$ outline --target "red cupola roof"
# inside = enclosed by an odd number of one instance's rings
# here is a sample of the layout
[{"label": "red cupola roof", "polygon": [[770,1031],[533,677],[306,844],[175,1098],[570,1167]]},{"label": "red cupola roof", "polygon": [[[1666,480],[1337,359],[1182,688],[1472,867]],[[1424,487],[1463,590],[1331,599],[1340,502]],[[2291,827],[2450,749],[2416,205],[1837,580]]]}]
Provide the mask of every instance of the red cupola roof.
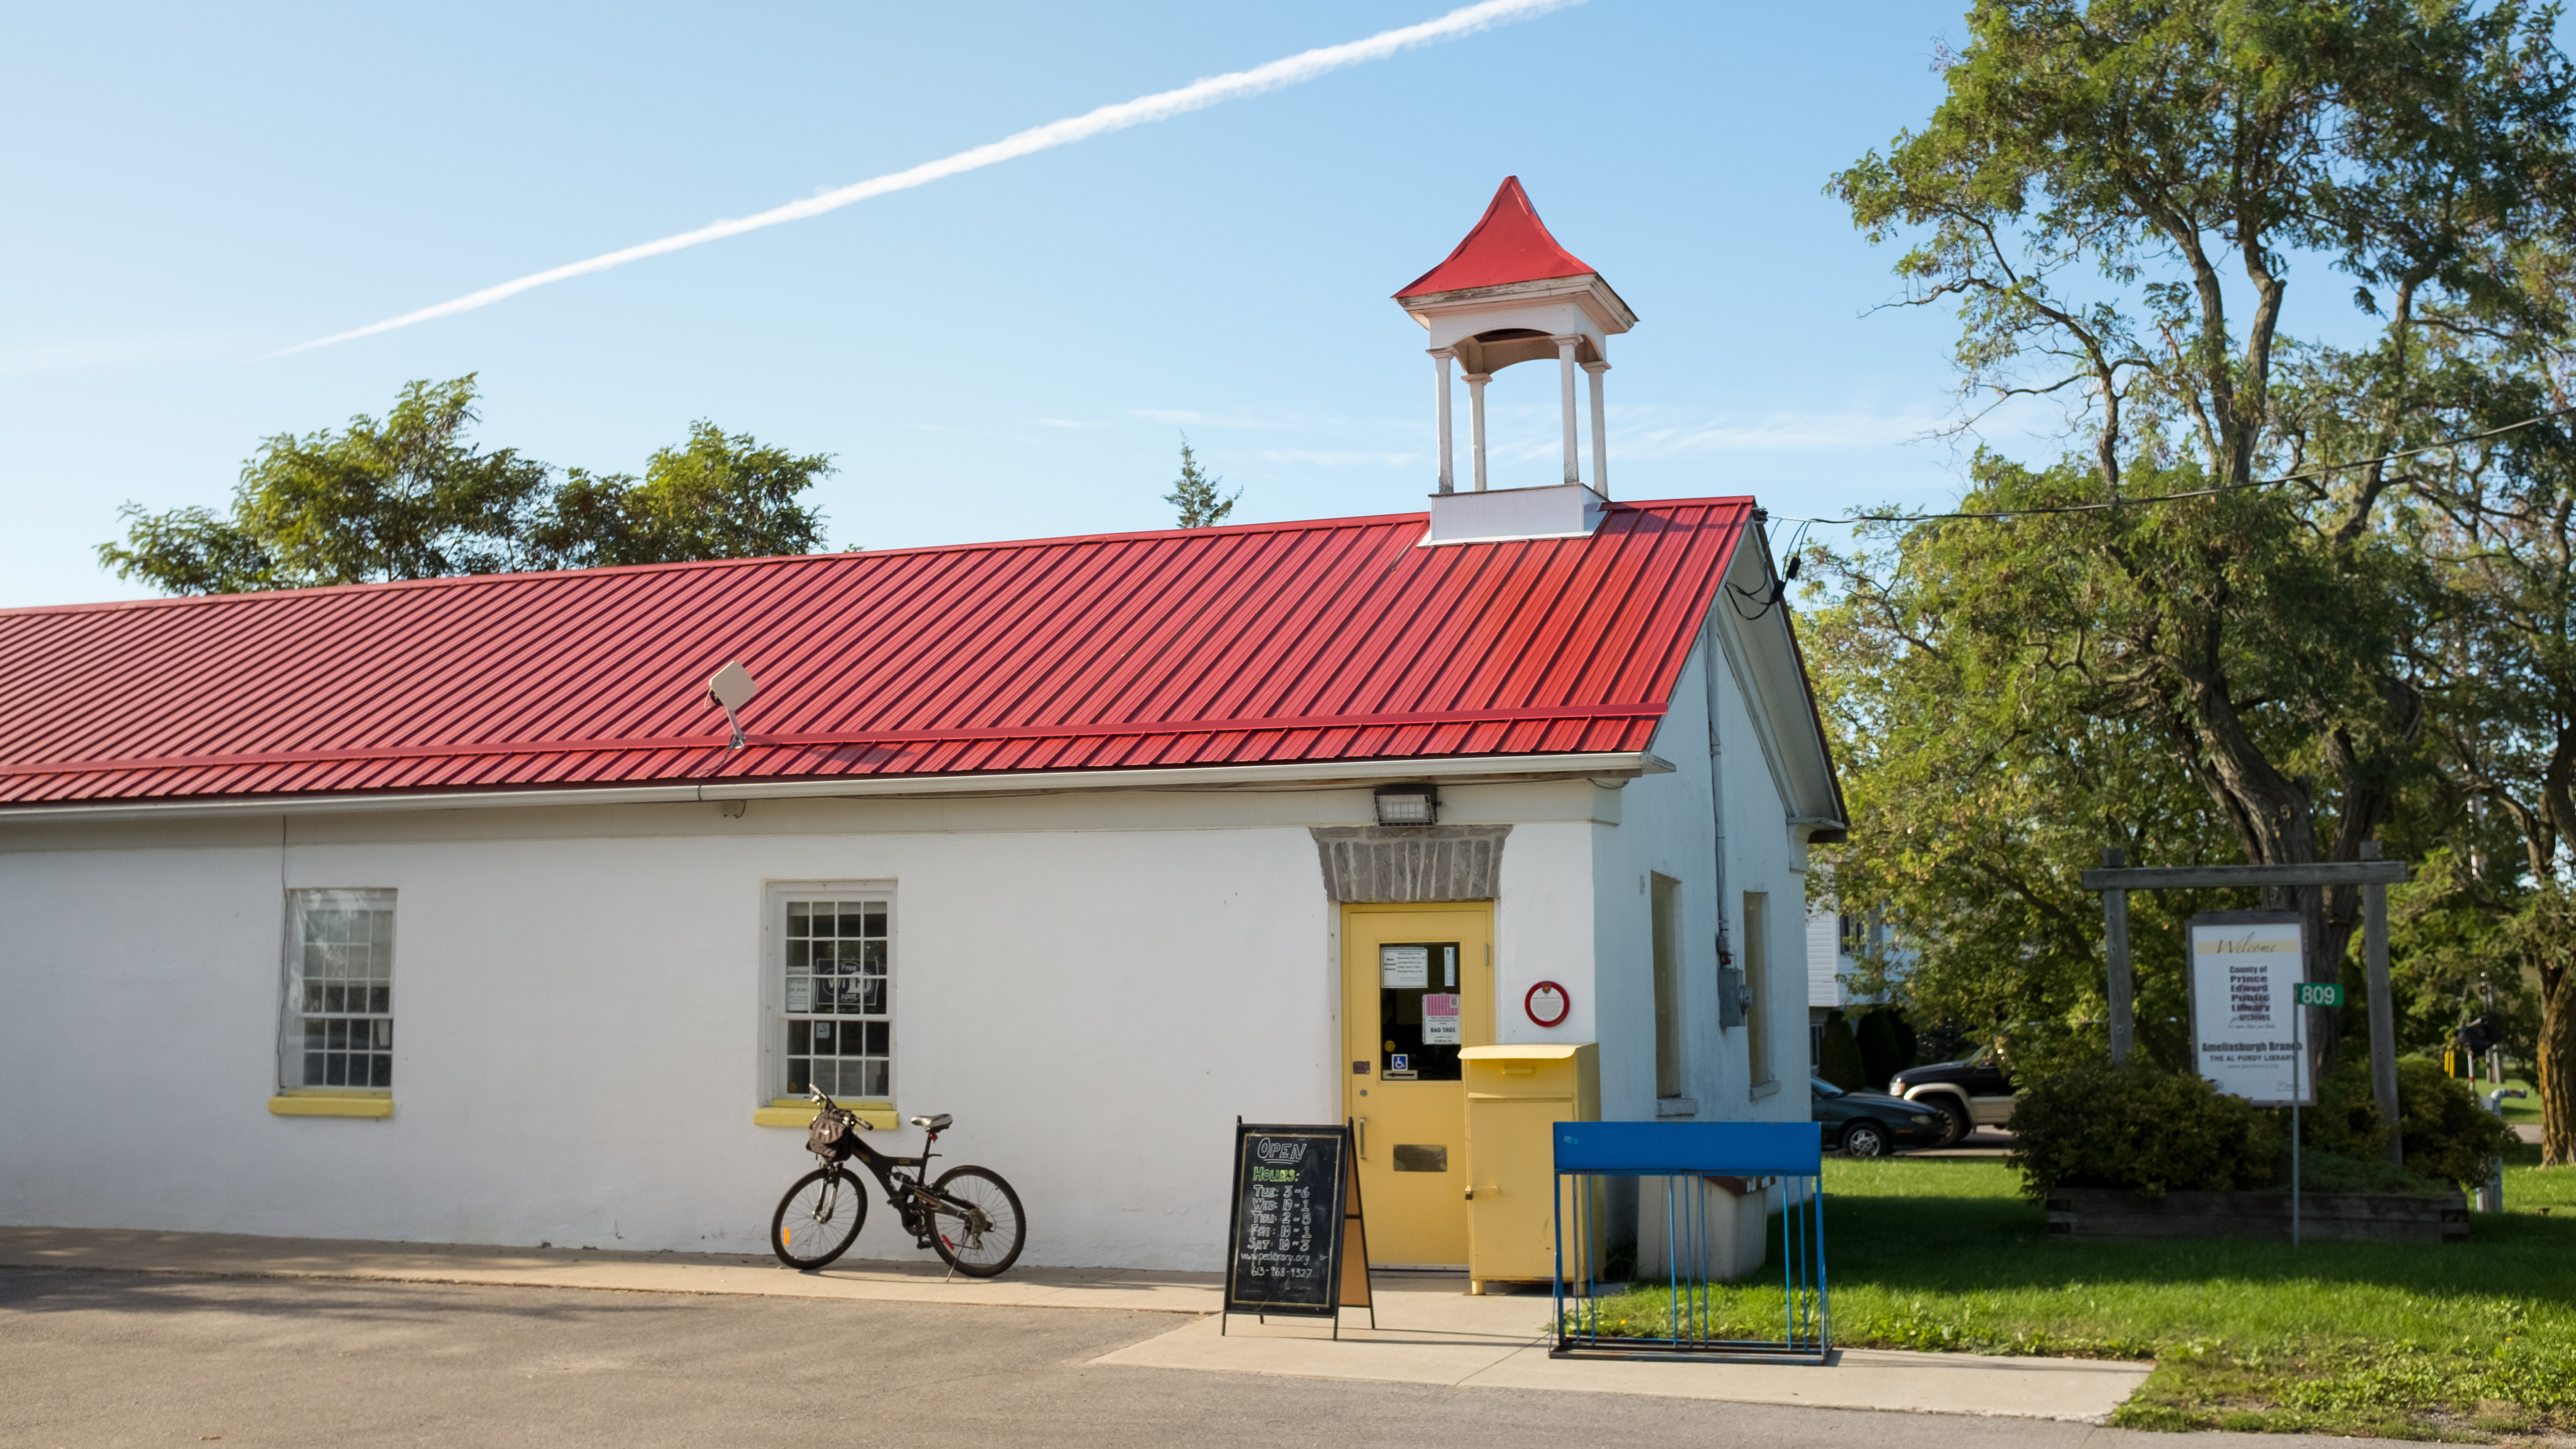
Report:
[{"label": "red cupola roof", "polygon": [[1538,217],[1516,176],[1505,178],[1481,220],[1442,263],[1394,295],[1398,300],[1425,294],[1589,274],[1596,270],[1561,248]]}]

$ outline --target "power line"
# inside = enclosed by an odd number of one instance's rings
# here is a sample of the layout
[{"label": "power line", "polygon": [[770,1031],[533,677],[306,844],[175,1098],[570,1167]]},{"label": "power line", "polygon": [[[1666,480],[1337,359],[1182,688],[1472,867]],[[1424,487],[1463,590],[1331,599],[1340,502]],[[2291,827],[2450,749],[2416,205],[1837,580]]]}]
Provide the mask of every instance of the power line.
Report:
[{"label": "power line", "polygon": [[1809,518],[1772,514],[1777,521],[1847,526],[1869,523],[1903,523],[1957,520],[2001,520],[2020,516],[2082,513],[2209,497],[2231,492],[2301,481],[2372,464],[2397,460],[2485,439],[2576,412],[2576,407],[2558,409],[2503,426],[2423,446],[2271,478],[2184,492],[2074,504],[2041,506],[1995,511],[1857,515],[1841,518]]}]

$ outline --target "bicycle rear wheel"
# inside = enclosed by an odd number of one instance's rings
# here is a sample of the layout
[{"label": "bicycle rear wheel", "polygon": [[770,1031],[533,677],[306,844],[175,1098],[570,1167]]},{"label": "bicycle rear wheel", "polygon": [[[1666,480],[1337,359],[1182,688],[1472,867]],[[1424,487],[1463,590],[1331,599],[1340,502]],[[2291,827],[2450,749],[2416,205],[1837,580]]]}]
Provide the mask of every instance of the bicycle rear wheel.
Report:
[{"label": "bicycle rear wheel", "polygon": [[868,1202],[859,1180],[845,1169],[828,1166],[816,1169],[796,1181],[784,1195],[773,1217],[770,1240],[774,1253],[786,1265],[801,1270],[819,1269],[837,1259],[851,1246],[863,1225]]},{"label": "bicycle rear wheel", "polygon": [[933,1191],[941,1198],[966,1210],[962,1218],[943,1209],[933,1213],[933,1250],[957,1271],[980,1279],[998,1276],[1014,1263],[1022,1250],[1025,1234],[1024,1216],[1016,1193],[999,1175],[981,1167],[963,1166],[948,1171],[933,1186]]}]

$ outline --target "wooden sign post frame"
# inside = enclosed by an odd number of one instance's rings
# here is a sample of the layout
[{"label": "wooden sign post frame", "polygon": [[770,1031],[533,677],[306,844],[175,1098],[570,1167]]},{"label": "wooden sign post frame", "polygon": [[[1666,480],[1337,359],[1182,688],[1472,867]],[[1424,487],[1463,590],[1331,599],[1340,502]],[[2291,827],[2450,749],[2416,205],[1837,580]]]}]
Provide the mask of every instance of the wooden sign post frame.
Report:
[{"label": "wooden sign post frame", "polygon": [[2384,1120],[2392,1126],[2383,1153],[2390,1163],[2402,1162],[2402,1145],[2394,1128],[2399,1119],[2385,887],[2407,881],[2407,864],[2380,859],[2380,843],[2368,840],[2360,845],[2361,860],[2300,865],[2127,867],[2120,847],[2105,847],[2102,868],[2083,872],[2082,885],[2104,896],[2111,1060],[2125,1062],[2134,1044],[2133,983],[2127,912],[2127,892],[2142,889],[2361,886],[2364,899],[2364,937],[2369,1039],[2374,1097]]}]

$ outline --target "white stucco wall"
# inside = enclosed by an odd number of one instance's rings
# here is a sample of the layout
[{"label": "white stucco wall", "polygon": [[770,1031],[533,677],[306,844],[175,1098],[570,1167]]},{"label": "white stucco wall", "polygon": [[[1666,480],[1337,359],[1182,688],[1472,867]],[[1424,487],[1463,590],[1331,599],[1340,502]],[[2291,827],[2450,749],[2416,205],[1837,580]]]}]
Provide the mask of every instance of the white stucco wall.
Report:
[{"label": "white stucco wall", "polygon": [[1804,857],[1790,828],[1785,797],[1751,734],[1753,725],[1735,681],[1722,669],[1716,679],[1725,830],[1724,925],[1737,964],[1745,962],[1742,898],[1749,891],[1770,893],[1770,980],[1767,1000],[1774,1088],[1764,1091],[1751,1084],[1746,1030],[1720,1026],[1716,945],[1720,905],[1713,838],[1707,717],[1708,684],[1704,647],[1692,655],[1651,749],[1676,769],[1629,782],[1618,793],[1618,827],[1599,830],[1595,864],[1598,897],[1596,948],[1605,1118],[1635,1120],[1656,1119],[1650,875],[1661,874],[1680,882],[1685,1096],[1696,1105],[1695,1120],[1802,1120],[1810,1114],[1805,1079],[1806,1001],[1803,981]]},{"label": "white stucco wall", "polygon": [[[1303,827],[1046,831],[913,829],[861,834],[558,834],[539,820],[471,822],[479,838],[303,840],[280,849],[276,821],[232,829],[268,842],[0,856],[8,1009],[0,1033],[0,1218],[13,1222],[430,1240],[762,1251],[769,1208],[806,1159],[797,1132],[751,1126],[761,1081],[763,883],[780,879],[894,882],[896,1097],[903,1112],[954,1112],[959,1125],[942,1147],[1009,1176],[1030,1210],[1030,1262],[1207,1266],[1220,1236],[1231,1119],[1333,1120],[1331,986],[1316,850]],[[396,1115],[387,1121],[272,1117],[282,886],[396,889]],[[886,807],[758,805],[749,817],[841,813],[845,830]],[[888,1223],[872,1220],[860,1251],[911,1252]]]},{"label": "white stucco wall", "polygon": [[[1335,924],[1307,826],[1366,822],[1365,790],[928,801],[757,802],[737,820],[710,804],[249,819],[162,826],[5,827],[0,845],[0,1222],[357,1238],[759,1252],[777,1194],[809,1165],[798,1130],[753,1127],[750,1112],[766,1098],[762,906],[773,881],[892,882],[896,1096],[900,1111],[955,1113],[947,1163],[980,1162],[1008,1176],[1027,1204],[1030,1263],[1211,1268],[1218,1261],[1232,1120],[1338,1120]],[[396,890],[395,1116],[379,1120],[273,1116],[285,889],[383,887]],[[1595,786],[1577,781],[1447,791],[1448,819],[1508,819],[1496,968],[1511,1001],[1542,975],[1575,988],[1574,1031],[1591,1031]],[[914,1256],[879,1204],[857,1253]]]}]

